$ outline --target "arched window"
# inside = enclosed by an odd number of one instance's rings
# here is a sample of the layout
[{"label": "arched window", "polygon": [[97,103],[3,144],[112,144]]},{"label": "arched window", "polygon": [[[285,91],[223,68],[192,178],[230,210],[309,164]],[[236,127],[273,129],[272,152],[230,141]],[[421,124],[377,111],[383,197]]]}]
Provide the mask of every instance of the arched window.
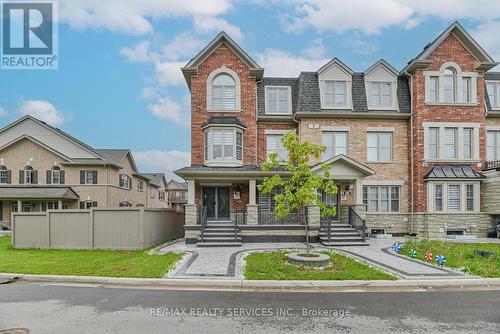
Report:
[{"label": "arched window", "polygon": [[26,165],[23,170],[20,170],[19,175],[19,183],[22,184],[37,184],[38,182],[38,175],[37,171],[33,169],[34,168],[30,165]]},{"label": "arched window", "polygon": [[457,74],[455,69],[451,67],[447,67],[443,73],[444,77],[444,102],[451,103],[456,102],[456,96],[457,96],[456,92],[457,80],[456,81]]},{"label": "arched window", "polygon": [[59,166],[54,165],[51,169],[47,171],[46,178],[46,183],[49,184],[64,184],[64,179],[65,179],[64,175],[64,171],[61,170]]},{"label": "arched window", "polygon": [[221,73],[214,78],[212,82],[212,109],[217,110],[236,110],[236,83],[233,77],[226,73]]}]

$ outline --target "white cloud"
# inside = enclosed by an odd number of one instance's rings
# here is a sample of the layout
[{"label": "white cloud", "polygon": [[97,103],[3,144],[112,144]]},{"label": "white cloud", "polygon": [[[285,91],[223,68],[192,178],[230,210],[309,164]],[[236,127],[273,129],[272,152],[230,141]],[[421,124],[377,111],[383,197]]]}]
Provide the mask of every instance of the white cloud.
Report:
[{"label": "white cloud", "polygon": [[301,71],[316,71],[328,61],[328,59],[312,59],[304,57],[296,57],[284,51],[275,49],[268,49],[262,54],[258,55],[257,59],[259,64],[266,69],[266,76],[276,76],[297,77]]},{"label": "white cloud", "polygon": [[60,111],[56,109],[54,105],[47,101],[41,100],[29,100],[27,101],[23,101],[19,106],[17,110],[19,114],[24,115],[30,115],[47,123],[54,126],[60,126],[69,119]]},{"label": "white cloud", "polygon": [[84,29],[88,28],[99,29],[106,29],[115,32],[119,32],[134,35],[139,35],[150,33],[154,30],[150,20],[160,18],[194,16],[213,17],[225,13],[231,8],[231,4],[230,0],[206,0],[202,1],[196,0],[129,0],[125,1],[121,0],[67,0],[59,2],[60,21],[66,23],[73,28],[78,29]]},{"label": "white cloud", "polygon": [[368,55],[373,53],[377,51],[378,49],[378,45],[363,40],[360,34],[358,33],[354,33],[350,36],[346,37],[345,42],[344,40],[344,45],[352,49],[353,52],[359,54],[364,55]]},{"label": "white cloud", "polygon": [[151,45],[150,41],[143,41],[138,43],[132,47],[123,47],[120,49],[120,53],[128,62],[135,63],[146,63],[151,61],[150,46]]},{"label": "white cloud", "polygon": [[163,57],[167,60],[172,61],[176,61],[182,58],[187,57],[191,58],[197,51],[201,50],[203,46],[207,44],[207,42],[196,37],[189,33],[180,33],[170,42],[166,44],[161,47],[161,53]]},{"label": "white cloud", "polygon": [[138,165],[140,170],[146,172],[165,172],[167,179],[173,179],[171,178],[180,179],[172,172],[178,169],[190,165],[190,152],[175,151],[171,151],[149,150],[151,151],[135,152],[133,153],[135,160]]},{"label": "white cloud", "polygon": [[194,17],[194,27],[197,32],[204,33],[208,33],[224,31],[233,39],[238,42],[242,41],[244,36],[239,27],[231,24],[224,19],[213,17]]},{"label": "white cloud", "polygon": [[4,108],[0,107],[0,117],[3,117],[7,115],[7,112]]},{"label": "white cloud", "polygon": [[[479,25],[475,30],[471,31],[471,34],[475,39],[485,50],[491,57],[497,61],[500,61],[500,40],[498,36],[498,31],[500,31],[500,22],[496,21],[492,21]],[[499,65],[493,69],[499,71]]]},{"label": "white cloud", "polygon": [[326,48],[323,44],[322,39],[319,38],[312,41],[312,46],[301,51],[302,55],[315,59],[323,58],[325,54],[327,49]]},{"label": "white cloud", "polygon": [[178,62],[155,62],[155,76],[158,84],[163,87],[172,86],[181,86],[185,85],[184,77],[181,71],[181,67],[182,67],[188,62],[184,61]]},{"label": "white cloud", "polygon": [[185,96],[179,103],[168,96],[158,98],[155,102],[148,105],[148,108],[152,114],[161,119],[165,119],[170,120],[180,125],[185,126],[190,126],[190,96]]}]

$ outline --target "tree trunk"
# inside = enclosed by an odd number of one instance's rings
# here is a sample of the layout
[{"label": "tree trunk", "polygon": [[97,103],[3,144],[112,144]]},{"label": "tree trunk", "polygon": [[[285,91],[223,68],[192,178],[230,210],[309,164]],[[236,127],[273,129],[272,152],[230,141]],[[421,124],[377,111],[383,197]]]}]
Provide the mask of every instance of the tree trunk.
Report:
[{"label": "tree trunk", "polygon": [[304,219],[305,230],[306,242],[306,252],[308,256],[310,253],[309,234],[309,227],[308,225],[309,223],[307,218],[305,206],[302,206],[302,212]]}]

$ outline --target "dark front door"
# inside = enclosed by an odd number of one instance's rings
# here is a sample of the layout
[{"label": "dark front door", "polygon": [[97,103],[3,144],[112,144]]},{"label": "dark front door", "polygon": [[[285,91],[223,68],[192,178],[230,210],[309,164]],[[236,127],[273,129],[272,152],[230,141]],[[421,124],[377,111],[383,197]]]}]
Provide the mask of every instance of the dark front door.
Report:
[{"label": "dark front door", "polygon": [[339,195],[338,193],[334,195],[327,194],[323,192],[322,195],[322,201],[326,203],[329,207],[336,207],[336,212],[335,216],[328,217],[330,218],[328,219],[334,220],[338,220],[340,207],[339,202]]},{"label": "dark front door", "polygon": [[212,187],[203,187],[202,192],[202,205],[207,207],[207,219],[213,221],[222,220],[226,220],[230,219],[230,191],[229,187],[220,187],[214,186]]}]

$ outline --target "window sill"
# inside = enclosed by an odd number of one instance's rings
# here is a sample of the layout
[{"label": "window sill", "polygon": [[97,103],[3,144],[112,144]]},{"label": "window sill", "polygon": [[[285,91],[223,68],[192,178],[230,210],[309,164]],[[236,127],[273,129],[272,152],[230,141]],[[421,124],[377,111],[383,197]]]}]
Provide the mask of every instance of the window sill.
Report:
[{"label": "window sill", "polygon": [[354,108],[350,105],[338,106],[331,106],[321,105],[321,109],[330,110],[351,110]]},{"label": "window sill", "polygon": [[394,161],[367,161],[368,164],[395,164],[398,162]]},{"label": "window sill", "polygon": [[220,113],[235,113],[243,111],[240,109],[230,109],[226,110],[216,109],[207,109],[207,112]]},{"label": "window sill", "polygon": [[482,161],[478,160],[471,160],[463,159],[459,160],[447,159],[426,159],[422,162],[427,163],[466,163],[468,164],[479,163]]},{"label": "window sill", "polygon": [[479,103],[475,102],[476,103],[466,103],[452,102],[454,103],[446,102],[425,102],[426,105],[433,106],[446,106],[465,107],[472,107],[479,106]]},{"label": "window sill", "polygon": [[266,110],[265,111],[265,115],[268,116],[292,116],[292,112],[291,110],[283,112],[273,112]]},{"label": "window sill", "polygon": [[475,211],[457,212],[433,212],[429,211],[426,213],[430,214],[443,215],[456,215],[473,214],[479,214],[483,212],[479,211]]},{"label": "window sill", "polygon": [[243,166],[243,162],[242,161],[232,160],[211,160],[209,161],[205,161],[205,166],[210,167],[239,167]]}]

